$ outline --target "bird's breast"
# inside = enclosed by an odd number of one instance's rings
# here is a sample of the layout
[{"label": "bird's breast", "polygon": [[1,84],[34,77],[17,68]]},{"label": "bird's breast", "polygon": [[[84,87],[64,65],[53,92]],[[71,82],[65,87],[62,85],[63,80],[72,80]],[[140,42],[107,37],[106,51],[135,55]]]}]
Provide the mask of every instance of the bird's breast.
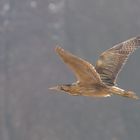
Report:
[{"label": "bird's breast", "polygon": [[97,97],[105,97],[110,96],[109,90],[106,88],[81,88],[80,93],[82,96],[86,96]]}]

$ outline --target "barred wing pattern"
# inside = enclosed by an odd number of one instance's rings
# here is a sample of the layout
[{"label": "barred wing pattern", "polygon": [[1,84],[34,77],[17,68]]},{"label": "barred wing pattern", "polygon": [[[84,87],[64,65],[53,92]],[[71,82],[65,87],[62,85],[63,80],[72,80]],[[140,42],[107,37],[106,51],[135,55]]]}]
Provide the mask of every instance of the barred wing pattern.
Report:
[{"label": "barred wing pattern", "polygon": [[56,47],[56,51],[58,54],[62,59],[73,71],[76,76],[77,80],[78,78],[79,83],[89,84],[93,84],[100,83],[102,82],[99,75],[96,71],[94,67],[94,66],[91,65],[91,64],[84,60],[66,51],[60,47]]},{"label": "barred wing pattern", "polygon": [[124,65],[130,54],[134,52],[134,50],[140,46],[140,37],[135,37],[116,45],[113,47],[102,53],[97,62],[95,68],[98,73],[99,73],[102,80],[106,85],[111,86],[115,85],[116,78],[123,65]]}]

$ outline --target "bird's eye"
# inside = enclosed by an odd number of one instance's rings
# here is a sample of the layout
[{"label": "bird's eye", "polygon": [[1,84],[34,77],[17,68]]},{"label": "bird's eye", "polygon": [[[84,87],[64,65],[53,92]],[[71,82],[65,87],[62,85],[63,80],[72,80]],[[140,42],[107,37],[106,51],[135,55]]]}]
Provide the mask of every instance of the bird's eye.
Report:
[{"label": "bird's eye", "polygon": [[60,90],[64,90],[64,89],[61,85]]}]

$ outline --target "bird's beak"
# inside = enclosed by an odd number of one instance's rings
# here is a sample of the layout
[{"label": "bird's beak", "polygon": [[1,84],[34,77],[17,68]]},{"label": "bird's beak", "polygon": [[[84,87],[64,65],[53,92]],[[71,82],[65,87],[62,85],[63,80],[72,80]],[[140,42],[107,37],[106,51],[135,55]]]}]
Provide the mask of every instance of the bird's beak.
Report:
[{"label": "bird's beak", "polygon": [[60,90],[59,86],[57,86],[49,88],[51,90]]}]

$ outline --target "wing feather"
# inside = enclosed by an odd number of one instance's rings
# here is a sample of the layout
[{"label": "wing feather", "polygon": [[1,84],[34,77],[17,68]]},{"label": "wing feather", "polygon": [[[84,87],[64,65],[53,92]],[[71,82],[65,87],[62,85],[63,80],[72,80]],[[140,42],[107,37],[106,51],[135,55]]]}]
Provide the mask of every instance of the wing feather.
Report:
[{"label": "wing feather", "polygon": [[135,37],[116,45],[113,47],[102,53],[97,62],[95,68],[98,73],[99,73],[102,80],[105,84],[111,86],[115,85],[115,83],[117,76],[121,69],[123,65],[124,65],[128,58],[130,54],[132,54],[140,45],[140,37]]},{"label": "wing feather", "polygon": [[76,79],[77,77],[79,83],[93,84],[102,82],[99,75],[96,71],[93,65],[92,65],[86,61],[66,51],[60,47],[56,47],[56,51],[58,54],[62,59],[73,71],[76,76]]}]

